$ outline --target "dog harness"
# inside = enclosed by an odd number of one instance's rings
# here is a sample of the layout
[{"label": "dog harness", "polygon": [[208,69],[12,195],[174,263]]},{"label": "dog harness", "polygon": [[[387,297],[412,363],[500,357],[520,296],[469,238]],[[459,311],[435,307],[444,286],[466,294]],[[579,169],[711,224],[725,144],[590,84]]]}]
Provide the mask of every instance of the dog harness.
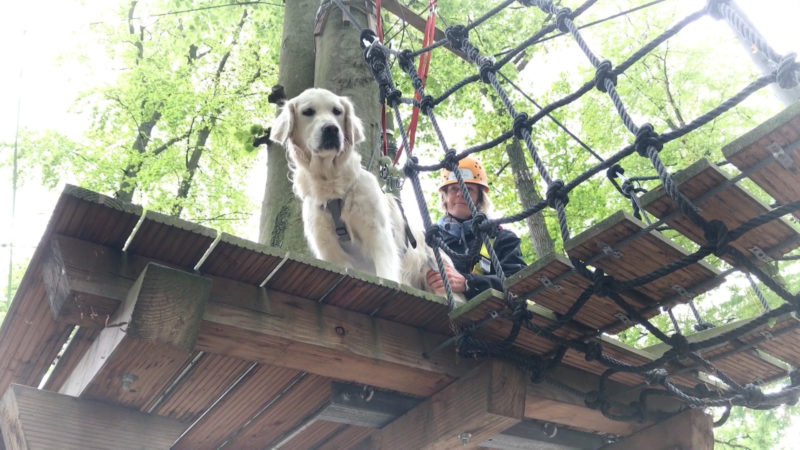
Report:
[{"label": "dog harness", "polygon": [[337,237],[340,243],[349,242],[351,238],[341,217],[341,213],[344,199],[338,198],[329,200],[326,204],[325,207],[330,213],[332,217]]},{"label": "dog harness", "polygon": [[[324,207],[326,209],[330,212],[333,221],[336,234],[340,243],[345,243],[350,241],[351,239],[344,222],[341,216],[344,200],[340,198],[328,200]],[[416,248],[417,243],[412,233],[402,206],[399,199],[395,199],[397,202],[400,209],[401,215],[404,221],[405,236],[406,246],[410,245],[415,248]]]}]

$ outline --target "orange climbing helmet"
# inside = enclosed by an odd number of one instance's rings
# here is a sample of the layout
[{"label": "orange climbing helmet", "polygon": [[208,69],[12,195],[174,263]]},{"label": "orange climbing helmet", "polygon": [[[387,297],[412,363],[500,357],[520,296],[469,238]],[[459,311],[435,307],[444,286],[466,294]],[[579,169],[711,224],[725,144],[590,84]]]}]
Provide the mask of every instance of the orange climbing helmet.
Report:
[{"label": "orange climbing helmet", "polygon": [[[468,156],[459,161],[458,169],[465,183],[469,183],[482,186],[484,192],[488,192],[488,186],[486,173],[480,163],[476,160]],[[457,183],[457,180],[455,174],[446,169],[442,169],[441,176],[441,180],[439,188],[440,192],[446,186]]]}]

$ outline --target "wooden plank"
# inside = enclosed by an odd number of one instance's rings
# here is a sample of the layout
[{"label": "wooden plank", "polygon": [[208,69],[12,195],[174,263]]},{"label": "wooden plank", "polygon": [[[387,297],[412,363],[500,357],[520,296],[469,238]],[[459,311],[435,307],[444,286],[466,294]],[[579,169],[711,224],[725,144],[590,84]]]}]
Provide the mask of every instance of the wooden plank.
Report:
[{"label": "wooden plank", "polygon": [[475,448],[490,437],[521,421],[525,408],[525,389],[527,381],[523,372],[513,364],[498,360],[489,360],[454,383],[436,394],[383,428],[376,431],[360,444],[358,448],[402,449]]},{"label": "wooden plank", "polygon": [[[800,200],[800,101],[792,105],[739,138],[724,146],[722,150],[724,157],[743,172],[751,172],[747,176],[782,205]],[[780,160],[773,155],[774,149],[780,149],[783,153]],[[794,215],[800,219],[800,211],[795,210]]]},{"label": "wooden plank", "polygon": [[[454,322],[462,326],[483,323],[480,327],[475,330],[475,336],[490,343],[497,343],[509,336],[513,326],[513,322],[507,318],[510,312],[506,305],[501,292],[489,289],[454,310],[450,315]],[[558,347],[557,343],[538,333],[522,326],[513,345],[528,354],[543,354],[553,351]],[[557,316],[545,308],[538,305],[528,304],[527,308],[532,313],[532,323],[543,328],[553,325]],[[578,339],[582,334],[570,326],[565,326],[553,332],[556,336],[566,339]],[[484,321],[485,319],[495,316],[495,318]]]},{"label": "wooden plank", "polygon": [[0,400],[0,427],[7,450],[62,449],[114,448],[120,449],[169,448],[186,426],[173,419],[144,414],[135,410],[100,402],[76,398],[18,385],[11,385]]},{"label": "wooden plank", "polygon": [[613,444],[603,447],[608,450],[636,450],[645,448],[652,449],[677,449],[710,450],[714,448],[713,427],[713,419],[700,408],[689,409],[670,418],[640,431]]},{"label": "wooden plank", "polygon": [[[309,374],[300,380],[273,402],[264,410],[260,411],[257,416],[250,418],[244,427],[240,427],[227,441],[231,448],[241,448],[245,449],[260,448],[275,446],[283,441],[287,434],[291,433],[296,424],[301,423],[307,417],[312,416],[330,399],[330,379]],[[290,439],[286,444],[288,448],[305,448],[302,446],[295,446]]]},{"label": "wooden plank", "polygon": [[[551,254],[539,259],[507,279],[506,285],[509,290],[522,298],[528,298],[558,314],[564,314],[568,312],[572,305],[591,284],[589,280],[575,272],[571,262],[563,255]],[[605,329],[605,331],[613,334],[631,326],[619,320],[619,314],[624,314],[621,308],[612,302],[592,294],[590,298],[574,317],[575,321],[593,330]]]},{"label": "wooden plank", "polygon": [[[670,264],[678,261],[690,253],[656,231],[643,232],[647,227],[640,221],[624,212],[619,211],[591,228],[565,243],[565,249],[569,255],[587,262],[622,282],[647,275]],[[629,303],[645,311],[643,316],[650,317],[658,314],[658,309],[654,306],[664,303],[668,306],[687,302],[691,295],[695,296],[712,288],[721,282],[718,272],[703,260],[672,272],[655,280],[638,287],[633,291],[620,293]],[[618,307],[609,299],[605,299],[615,311]],[[691,294],[689,296],[678,294],[685,291]]]},{"label": "wooden plank", "polygon": [[[440,354],[427,359],[421,355],[446,340],[448,336],[423,331],[414,327],[372,317],[315,301],[223,278],[206,277],[212,281],[210,300],[200,326],[197,350],[277,365],[418,395],[428,395],[441,389],[456,377],[470,369],[473,363],[455,361],[446,355]],[[102,256],[103,272],[92,272],[93,263],[79,257],[64,257],[85,267],[77,267],[68,273],[93,273],[91,291],[105,293],[109,298],[122,290],[103,287],[121,285],[126,282],[132,285],[130,269],[143,266],[148,260],[64,237],[62,250],[74,251],[78,255],[96,254]],[[86,285],[71,281],[72,288]],[[119,323],[115,318],[110,323]]]},{"label": "wooden plank", "polygon": [[[676,173],[673,179],[681,193],[694,203],[700,210],[700,215],[708,221],[715,220],[722,221],[729,230],[734,230],[746,221],[768,212],[770,208],[738,185],[730,183],[730,178],[706,159],[701,159],[690,166]],[[800,234],[784,219],[776,219],[750,231],[729,244],[747,256],[753,258],[758,250],[750,250],[755,247],[771,257],[776,258],[800,246]],[[677,205],[661,186],[645,194],[641,199],[642,207],[659,218],[671,217],[665,221],[668,225],[702,246],[706,241],[703,230],[692,222],[688,217],[680,213]],[[732,263],[734,258],[730,255],[724,255],[723,259]]]},{"label": "wooden plank", "polygon": [[189,427],[183,435],[178,438],[172,448],[181,449],[218,448],[249,420],[268,409],[297,383],[305,375],[293,370],[265,365],[260,365],[238,374],[240,379],[227,390],[207,412]]},{"label": "wooden plank", "polygon": [[127,251],[135,254],[159,260],[163,264],[167,264],[191,270],[198,263],[209,248],[217,235],[215,230],[187,221],[153,211],[147,211],[144,219],[128,245]]},{"label": "wooden plank", "polygon": [[164,388],[169,379],[185,364],[196,342],[199,325],[210,290],[210,280],[198,276],[150,263],[131,288],[124,303],[112,317],[112,325],[102,331],[61,387],[60,392],[69,395],[106,400],[133,407],[141,408],[156,397]]},{"label": "wooden plank", "polygon": [[0,393],[12,383],[37,386],[42,379],[74,328],[71,324],[53,321],[41,273],[41,264],[49,248],[49,236],[58,233],[90,239],[115,248],[121,248],[141,214],[141,207],[123,203],[102,195],[67,184],[58,200],[42,238],[33,255],[6,315],[6,319],[0,327]]}]

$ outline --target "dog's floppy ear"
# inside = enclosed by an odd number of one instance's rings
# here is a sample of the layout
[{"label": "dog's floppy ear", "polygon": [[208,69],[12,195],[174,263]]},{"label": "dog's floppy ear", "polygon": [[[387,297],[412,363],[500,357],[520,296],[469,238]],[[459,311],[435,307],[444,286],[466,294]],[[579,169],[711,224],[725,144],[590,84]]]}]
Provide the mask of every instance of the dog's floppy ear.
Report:
[{"label": "dog's floppy ear", "polygon": [[284,143],[291,134],[295,124],[295,105],[292,101],[286,103],[278,117],[276,119],[271,128],[270,139],[275,142]]},{"label": "dog's floppy ear", "polygon": [[344,122],[344,130],[345,140],[353,145],[357,144],[365,140],[362,122],[355,113],[353,104],[348,98],[342,97],[345,113]]}]

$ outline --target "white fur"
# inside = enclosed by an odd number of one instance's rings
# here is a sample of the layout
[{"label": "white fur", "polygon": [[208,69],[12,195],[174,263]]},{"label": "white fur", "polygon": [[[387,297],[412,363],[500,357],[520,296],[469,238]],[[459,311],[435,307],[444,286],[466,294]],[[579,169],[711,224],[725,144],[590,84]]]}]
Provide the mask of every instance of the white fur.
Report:
[{"label": "white fur", "polygon": [[[421,232],[415,231],[417,247],[406,246],[405,224],[395,197],[383,193],[374,175],[362,168],[360,156],[354,145],[364,140],[362,123],[354,113],[351,101],[323,89],[310,88],[288,102],[273,125],[270,139],[285,144],[290,167],[293,173],[293,191],[303,201],[302,214],[305,234],[311,250],[318,258],[358,270],[374,273],[379,277],[407,284],[416,288],[431,291],[424,278],[430,262],[434,261],[432,252],[425,243]],[[327,202],[339,198],[343,200],[341,217],[351,238],[350,244],[341,245],[335,232],[334,220],[326,208]],[[323,127],[337,126],[340,145],[336,148],[323,148]]]}]

